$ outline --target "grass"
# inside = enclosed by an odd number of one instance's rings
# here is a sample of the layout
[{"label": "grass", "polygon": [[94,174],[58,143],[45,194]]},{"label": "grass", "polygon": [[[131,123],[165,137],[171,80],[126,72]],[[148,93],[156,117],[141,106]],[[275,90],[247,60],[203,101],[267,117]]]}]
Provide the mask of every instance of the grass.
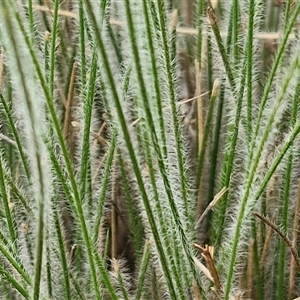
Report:
[{"label": "grass", "polygon": [[49,1],[3,0],[0,10],[0,299],[295,299],[300,296],[298,243],[299,237],[299,135],[300,129],[299,114],[300,70],[299,25],[300,3],[293,1],[203,1],[152,0],[97,1],[87,0]]}]

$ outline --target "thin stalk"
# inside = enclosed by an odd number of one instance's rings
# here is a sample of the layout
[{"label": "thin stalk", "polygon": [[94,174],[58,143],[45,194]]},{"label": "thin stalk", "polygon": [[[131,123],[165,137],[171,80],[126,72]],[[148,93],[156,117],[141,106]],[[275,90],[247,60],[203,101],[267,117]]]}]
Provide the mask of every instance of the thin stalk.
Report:
[{"label": "thin stalk", "polygon": [[[73,105],[74,95],[75,82],[76,78],[77,64],[75,61],[72,66],[72,70],[68,87],[67,99],[66,100],[64,117],[63,128],[63,133],[66,140],[67,138],[70,133],[71,117],[72,117],[71,110]],[[73,157],[73,153],[71,144],[69,142],[70,153],[71,157]]]},{"label": "thin stalk", "polygon": [[112,165],[111,176],[111,202],[110,227],[111,247],[111,256],[112,260],[116,259],[117,257],[117,251],[118,231],[118,220],[117,211],[118,207],[117,182],[117,177],[116,158],[116,154],[113,159]]},{"label": "thin stalk", "polygon": [[177,40],[177,33],[176,29],[178,21],[178,11],[176,8],[172,14],[171,27],[171,34],[170,32],[171,40],[171,48],[170,46],[171,51],[170,52],[171,60],[174,61],[176,60],[177,52],[177,44],[176,46]]},{"label": "thin stalk", "polygon": [[63,291],[65,292],[64,299],[70,300],[72,299],[72,295],[71,293],[69,273],[70,273],[69,268],[67,261],[65,245],[63,238],[62,230],[59,218],[57,211],[58,211],[58,208],[56,204],[53,204],[54,217],[57,240],[59,246],[60,258],[61,266],[62,266],[64,282],[63,281],[64,287]]},{"label": "thin stalk", "polygon": [[105,263],[107,261],[101,257],[100,257],[99,253],[95,251],[94,253],[95,257],[96,267],[97,265],[99,272],[100,270],[101,277],[99,283],[99,285],[103,285],[104,284],[110,297],[110,299],[117,300],[119,299],[118,296],[117,292],[111,281],[110,276],[108,273],[107,266]]},{"label": "thin stalk", "polygon": [[143,233],[143,228],[141,225],[142,220],[139,218],[137,218],[137,213],[139,213],[135,210],[134,203],[132,197],[130,193],[130,188],[129,183],[127,179],[128,174],[126,172],[123,159],[120,151],[118,148],[118,155],[121,174],[122,180],[122,185],[124,189],[125,196],[127,208],[129,213],[129,221],[131,230],[133,235],[133,239],[135,247],[134,247],[137,253],[142,249]]},{"label": "thin stalk", "polygon": [[34,20],[33,9],[33,5],[32,0],[28,0],[28,10],[29,22],[30,34],[32,42],[33,44],[35,31],[34,28]]},{"label": "thin stalk", "polygon": [[204,12],[205,2],[204,0],[198,0],[197,7],[197,37],[196,44],[197,42],[196,48],[197,46],[196,55],[196,59],[201,67],[202,51],[202,46],[203,28],[203,16]]},{"label": "thin stalk", "polygon": [[250,144],[252,135],[252,109],[253,103],[252,105],[253,73],[253,50],[254,28],[254,24],[255,4],[255,0],[250,0],[249,5],[248,31],[247,52],[247,76],[246,80],[247,92],[247,122],[246,120],[247,128],[246,127],[247,132],[248,144]]},{"label": "thin stalk", "polygon": [[161,295],[161,289],[159,285],[158,286],[159,279],[158,281],[157,276],[155,272],[155,268],[153,267],[152,266],[151,283],[152,291],[151,298],[154,300],[160,300],[162,298]]},{"label": "thin stalk", "polygon": [[213,52],[213,48],[211,38],[211,36],[207,34],[206,39],[207,50],[205,54],[207,57],[207,89],[209,93],[209,97],[211,97],[212,89],[213,91],[214,77],[214,68],[213,70],[214,65]]},{"label": "thin stalk", "polygon": [[120,271],[120,267],[118,262],[114,257],[112,262],[114,271],[116,274],[116,275],[119,285],[120,286],[123,297],[124,300],[129,300],[128,290],[125,286],[122,276],[121,272]]},{"label": "thin stalk", "polygon": [[[282,232],[285,234],[287,233],[288,217],[288,213],[290,194],[291,177],[293,160],[293,154],[289,154],[288,160],[284,178],[285,178],[284,182],[283,191],[284,189],[280,215],[281,219]],[[284,299],[286,291],[282,287],[284,286],[285,280],[284,276],[281,275],[285,273],[286,267],[287,258],[286,257],[286,248],[283,240],[280,240],[279,245],[279,254],[276,266],[276,271],[277,276],[276,285],[277,286],[276,290],[276,294],[278,299]]]},{"label": "thin stalk", "polygon": [[[49,298],[52,298],[53,288],[53,282],[51,268],[51,261],[50,250],[49,245],[46,245],[46,264],[47,284],[48,294]],[[46,240],[49,241],[49,237],[47,235]]]},{"label": "thin stalk", "polygon": [[239,57],[239,44],[238,46],[239,38],[239,30],[240,26],[239,17],[239,9],[238,0],[233,0],[232,3],[232,20],[231,18],[232,26],[232,37],[233,53],[234,65],[236,65],[238,61]]},{"label": "thin stalk", "polygon": [[50,157],[53,169],[63,189],[66,199],[68,199],[70,203],[76,211],[76,208],[73,199],[73,195],[66,177],[65,175],[65,171],[60,162],[56,156],[56,154],[53,149],[52,145],[49,142],[48,150],[50,154]]},{"label": "thin stalk", "polygon": [[23,145],[21,144],[21,140],[17,129],[15,125],[15,122],[12,115],[11,109],[6,101],[1,91],[0,93],[0,101],[4,109],[5,114],[11,130],[14,139],[19,153],[24,170],[26,174],[27,179],[30,183],[31,177],[30,168],[28,162]]},{"label": "thin stalk", "polygon": [[286,3],[285,7],[284,11],[285,9],[284,20],[284,27],[286,30],[287,25],[288,27],[289,20],[289,16],[291,12],[291,7],[293,0],[287,0]]},{"label": "thin stalk", "polygon": [[[292,173],[294,161],[294,156],[291,148],[291,152],[288,158],[286,170],[284,178],[285,178],[284,183],[284,188],[283,201],[281,215],[281,224],[283,232],[287,234],[289,218],[288,220],[290,193],[291,183],[292,177]],[[295,126],[297,120],[298,110],[298,103],[300,88],[300,82],[298,82],[296,90],[293,101],[293,105],[291,113],[291,117],[290,124],[292,128]],[[281,239],[279,244],[280,249],[279,253],[278,270],[277,274],[284,274],[286,267],[286,249],[283,241]],[[278,276],[277,287],[284,285],[284,276]],[[277,288],[277,292],[278,298],[284,298],[284,289]]]},{"label": "thin stalk", "polygon": [[[298,237],[299,227],[300,197],[300,181],[298,181],[297,192],[297,197],[295,205],[295,209],[293,222],[292,239],[292,246],[296,249],[298,244],[299,236]],[[288,296],[289,294],[289,299],[292,299],[295,295],[296,297],[296,272],[297,264],[295,259],[292,255],[291,257],[290,266],[289,285],[289,289]]]},{"label": "thin stalk", "polygon": [[231,8],[229,18],[229,22],[227,31],[226,48],[226,52],[228,56],[231,51],[231,49],[232,43],[231,43],[233,35],[233,21],[232,23],[233,15],[233,6],[231,6]]},{"label": "thin stalk", "polygon": [[141,265],[139,271],[137,286],[137,288],[135,294],[135,300],[137,300],[141,299],[142,292],[144,288],[146,276],[147,272],[151,257],[150,246],[151,248],[151,242],[149,241],[147,241],[145,245],[144,250],[143,256],[141,261]]},{"label": "thin stalk", "polygon": [[[204,160],[206,152],[208,145],[209,135],[211,134],[213,115],[214,108],[216,97],[217,99],[217,94],[219,87],[219,81],[216,81],[214,85],[213,92],[211,93],[211,97],[209,103],[209,108],[206,119],[206,123],[204,129],[204,133],[202,145],[200,154],[198,158],[197,167],[197,183],[198,187],[200,187],[201,183],[201,180],[203,172]],[[201,191],[200,188],[198,188],[197,193],[198,191],[198,196]],[[208,197],[208,201],[210,201],[212,197]],[[213,190],[209,194],[213,195]],[[201,99],[197,100],[201,102]],[[200,204],[199,202],[198,205]]]},{"label": "thin stalk", "polygon": [[[213,92],[212,93],[209,102],[209,107],[206,119],[206,123],[204,127],[204,134],[202,143],[201,147],[201,151],[199,155],[197,167],[198,173],[197,171],[198,176],[197,177],[197,184],[199,184],[201,180],[204,162],[205,155],[208,143],[208,140],[212,124],[213,117],[213,113],[215,101],[216,100],[219,88],[219,82],[217,79],[214,84]],[[201,101],[201,99],[197,99],[197,101]]]},{"label": "thin stalk", "polygon": [[92,116],[92,112],[94,101],[95,85],[97,72],[98,68],[97,63],[97,56],[95,52],[93,54],[91,66],[90,75],[88,86],[88,90],[83,100],[84,114],[84,124],[82,149],[81,154],[80,177],[80,188],[81,186],[80,195],[86,195],[88,199],[92,197],[92,195],[87,195],[86,190],[86,185],[91,185],[91,174],[87,171],[89,171],[91,166],[90,155],[90,136]]},{"label": "thin stalk", "polygon": [[72,281],[72,283],[77,293],[77,296],[79,296],[79,299],[83,300],[87,300],[87,299],[85,294],[83,294],[82,287],[77,281],[72,272],[69,272],[70,277]]},{"label": "thin stalk", "polygon": [[[45,237],[44,239],[44,225],[45,227],[44,218],[44,203],[43,199],[38,199],[38,217],[37,226],[38,230],[37,235],[37,241],[35,259],[35,274],[33,286],[33,299],[35,300],[39,300],[40,294],[41,275],[42,269],[43,254]],[[37,152],[38,172],[40,174],[42,174],[42,170],[41,159],[40,155]],[[45,187],[40,184],[40,196],[44,195],[44,189]]]},{"label": "thin stalk", "polygon": [[83,0],[79,0],[78,2],[79,20],[79,31],[80,51],[80,59],[81,65],[80,63],[81,70],[80,75],[81,73],[81,80],[82,92],[84,91],[86,83],[86,55],[85,51],[86,47],[85,32],[85,22],[83,4]]},{"label": "thin stalk", "polygon": [[212,28],[217,42],[218,48],[222,58],[223,63],[225,68],[229,83],[233,93],[234,95],[236,92],[236,85],[235,80],[230,64],[229,58],[226,52],[225,46],[224,46],[220,32],[219,27],[217,23],[216,17],[212,9],[213,8],[209,8],[208,7],[207,12],[210,22]]},{"label": "thin stalk", "polygon": [[203,99],[201,96],[202,77],[202,73],[201,72],[202,68],[196,60],[195,63],[195,85],[196,83],[195,97],[197,97],[196,105],[197,107],[196,111],[197,113],[196,120],[197,118],[197,142],[198,156],[201,153],[203,145],[203,137],[205,129],[204,128],[204,118],[203,103]]},{"label": "thin stalk", "polygon": [[264,276],[263,275],[261,271],[260,264],[259,245],[258,246],[257,235],[256,224],[254,218],[252,220],[252,237],[254,240],[253,248],[254,262],[254,281],[256,288],[256,293],[259,299],[264,299],[264,291],[263,286],[264,284],[262,276]]},{"label": "thin stalk", "polygon": [[[300,193],[299,194],[300,188],[300,186],[298,182],[297,193],[298,193],[295,206],[295,212],[293,222],[293,228],[292,233],[293,237],[292,239],[293,247],[297,248],[296,247],[298,238],[298,232],[299,224],[298,220],[300,204],[300,197],[299,199]],[[291,299],[295,291],[295,284],[296,264],[295,260],[292,256],[290,264],[289,292],[289,295]],[[294,98],[291,116],[291,125],[294,126],[297,120],[298,110],[298,103],[297,99],[299,99],[300,89],[300,81],[298,81]],[[289,155],[293,155],[293,151],[292,153]]]},{"label": "thin stalk", "polygon": [[[50,32],[51,30],[51,26],[50,28],[49,22],[47,18],[47,16],[44,12],[42,15],[43,23],[44,27],[45,25],[46,30]],[[44,0],[38,0],[38,4],[42,6],[43,4],[44,6]]]},{"label": "thin stalk", "polygon": [[5,214],[6,221],[11,241],[17,248],[16,240],[17,242],[17,233],[15,229],[14,218],[12,214],[12,211],[10,207],[9,199],[7,193],[5,181],[4,176],[4,171],[2,162],[2,158],[0,158],[0,192],[3,203]]},{"label": "thin stalk", "polygon": [[117,136],[116,132],[112,134],[112,137],[109,148],[107,152],[107,159],[106,161],[101,184],[101,189],[98,201],[98,208],[96,214],[94,229],[93,238],[93,243],[95,244],[96,243],[98,239],[100,226],[103,214],[104,205],[106,194],[106,192],[108,188],[111,171],[116,144]]},{"label": "thin stalk", "polygon": [[[107,28],[109,36],[111,40],[111,42],[114,48],[116,55],[117,58],[119,63],[119,66],[122,66],[123,60],[123,56],[122,51],[120,45],[120,43],[122,42],[118,41],[119,36],[116,37],[114,33],[113,29],[109,21],[109,14],[106,19],[106,23],[108,28]],[[122,67],[120,67],[120,68],[122,72]]]},{"label": "thin stalk", "polygon": [[50,96],[53,100],[54,90],[55,74],[56,54],[56,40],[58,28],[58,11],[60,3],[60,1],[59,0],[55,0],[54,3],[53,16],[53,20],[51,34],[51,41],[50,58],[49,65],[50,63],[49,78],[49,86]]},{"label": "thin stalk", "polygon": [[[220,139],[221,128],[222,126],[223,111],[225,99],[225,79],[223,78],[220,85],[220,92],[219,99],[217,107],[216,115],[216,119],[213,132],[213,142],[210,156],[211,160],[211,163],[208,177],[209,179],[209,189],[208,200],[212,199],[215,191],[215,188],[217,184],[216,180],[217,170],[218,158]],[[215,235],[218,236],[221,229],[216,226],[214,226]],[[211,213],[209,216],[209,222],[212,217]],[[215,240],[214,236],[211,240]],[[215,217],[214,214],[213,217]]]}]

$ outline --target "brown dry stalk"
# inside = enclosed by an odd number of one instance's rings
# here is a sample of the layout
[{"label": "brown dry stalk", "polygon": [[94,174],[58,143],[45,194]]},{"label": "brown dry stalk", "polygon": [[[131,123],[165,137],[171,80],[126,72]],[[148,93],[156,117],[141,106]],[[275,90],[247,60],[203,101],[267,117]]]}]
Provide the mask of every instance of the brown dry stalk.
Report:
[{"label": "brown dry stalk", "polygon": [[98,166],[93,176],[92,177],[92,186],[94,187],[97,182],[97,179],[102,167],[103,167],[103,165],[107,155],[106,154],[99,160],[98,161]]},{"label": "brown dry stalk", "polygon": [[5,135],[1,133],[0,134],[0,140],[4,140],[12,145],[17,148],[17,144],[16,142]]},{"label": "brown dry stalk", "polygon": [[112,260],[112,264],[113,270],[118,276],[120,272],[120,266],[116,258],[113,257]]},{"label": "brown dry stalk", "polygon": [[73,244],[70,251],[69,256],[69,265],[70,265],[74,262],[75,258],[75,255],[78,248],[78,245],[77,244]]},{"label": "brown dry stalk", "polygon": [[[299,227],[299,222],[300,202],[300,180],[299,180],[298,184],[297,197],[297,201],[296,199],[294,218],[293,224],[292,243],[293,247],[296,248],[297,243],[298,239]],[[289,290],[288,294],[290,300],[295,294],[295,284],[296,270],[297,264],[296,266],[296,261],[292,255],[291,259],[290,268],[289,286]]]},{"label": "brown dry stalk", "polygon": [[298,269],[299,274],[300,272],[300,264],[298,256],[296,251],[291,241],[277,228],[275,224],[274,224],[264,217],[260,215],[257,213],[253,213],[253,215],[257,217],[274,230],[283,240],[287,245],[291,252],[293,257],[294,257],[296,265]]},{"label": "brown dry stalk", "polygon": [[99,130],[95,135],[94,134],[95,138],[93,142],[94,144],[98,143],[102,145],[103,146],[107,146],[108,144],[108,142],[104,139],[106,138],[102,137],[102,134],[107,126],[107,124],[108,123],[104,122],[103,123],[99,129]]},{"label": "brown dry stalk", "polygon": [[[176,106],[179,106],[185,104],[194,100],[197,100],[201,98],[201,97],[206,95],[210,93],[209,92],[208,90],[207,92],[205,92],[200,95],[195,96],[191,98],[183,100],[176,102]],[[128,126],[131,127],[132,127],[136,125],[141,119],[142,118],[139,118],[135,120]],[[163,110],[171,109],[171,106],[166,106],[162,108],[164,109]],[[215,90],[211,91],[214,92],[214,91]]]},{"label": "brown dry stalk", "polygon": [[176,9],[172,12],[171,21],[171,31],[174,31],[172,30],[176,31],[177,26],[178,22],[178,10]]},{"label": "brown dry stalk", "polygon": [[[185,100],[178,101],[176,104],[178,106],[185,104],[194,100],[202,99],[200,98],[206,95],[210,93],[209,92],[208,90],[207,92],[205,92],[201,94]],[[163,109],[169,108],[171,107],[166,107]]]},{"label": "brown dry stalk", "polygon": [[[272,231],[272,227],[268,227],[267,234],[266,232],[266,237],[264,243],[264,244],[260,261],[260,272],[262,272],[264,268],[264,262],[265,262],[269,247],[271,239]],[[275,210],[272,217],[272,222],[274,222],[276,218],[277,212],[277,210]]]},{"label": "brown dry stalk", "polygon": [[208,7],[207,10],[207,15],[211,24],[212,27],[217,25],[217,20],[212,7]]},{"label": "brown dry stalk", "polygon": [[[52,9],[47,6],[37,5],[33,5],[33,9],[44,12],[48,13],[53,14],[53,9]],[[69,11],[67,10],[60,10],[62,9],[58,10],[58,15],[67,17],[72,18],[77,18],[77,14]]]},{"label": "brown dry stalk", "polygon": [[[283,33],[279,32],[258,32],[260,33],[255,33],[254,36],[257,39],[264,40],[268,40],[270,41],[279,39],[282,37]],[[186,35],[196,35],[198,34],[198,30],[193,28],[183,27],[177,27],[176,32],[177,30],[177,34]],[[227,37],[227,33],[222,31],[220,33],[222,38],[226,38]],[[294,34],[290,34],[289,37],[291,39],[295,39],[295,35]],[[204,31],[203,29],[203,33],[206,33],[205,29]],[[118,25],[122,25],[120,23],[119,21]]]},{"label": "brown dry stalk", "polygon": [[92,132],[92,134],[94,138],[93,142],[94,146],[97,144],[99,144],[104,147],[108,146],[108,141],[102,136],[102,132],[101,128],[106,126],[106,123],[104,122],[100,129],[97,133]]},{"label": "brown dry stalk", "polygon": [[220,81],[219,79],[215,79],[215,81],[214,81],[211,95],[211,99],[213,99],[217,97],[219,91],[220,85]]},{"label": "brown dry stalk", "polygon": [[228,188],[224,187],[214,196],[214,199],[212,200],[204,211],[199,219],[196,224],[195,228],[198,228],[199,226],[205,218],[209,212],[211,210],[215,207],[216,203],[221,199],[223,195],[227,192]]},{"label": "brown dry stalk", "polygon": [[206,260],[208,269],[213,279],[216,289],[217,292],[220,291],[221,285],[218,273],[215,266],[213,259],[213,247],[206,245],[203,247],[197,244],[194,244],[194,246],[198,249],[202,251],[201,256]]},{"label": "brown dry stalk", "polygon": [[194,295],[194,299],[197,300],[202,300],[199,288],[196,282],[194,282],[193,285]]},{"label": "brown dry stalk", "polygon": [[212,7],[214,9],[218,7],[218,4],[219,0],[210,0],[210,4]]},{"label": "brown dry stalk", "polygon": [[63,131],[65,138],[68,135],[71,121],[71,110],[73,99],[75,83],[76,74],[77,64],[78,63],[74,62],[71,75],[69,88],[68,93],[67,101],[65,109],[65,114]]},{"label": "brown dry stalk", "polygon": [[101,126],[99,130],[97,135],[99,136],[102,135],[102,134],[107,126],[107,124],[105,121]]},{"label": "brown dry stalk", "polygon": [[[3,140],[7,142],[13,146],[17,148],[18,147],[16,142],[5,135],[1,133],[0,134],[0,140]],[[23,149],[24,154],[29,155],[28,151],[24,148]]]}]

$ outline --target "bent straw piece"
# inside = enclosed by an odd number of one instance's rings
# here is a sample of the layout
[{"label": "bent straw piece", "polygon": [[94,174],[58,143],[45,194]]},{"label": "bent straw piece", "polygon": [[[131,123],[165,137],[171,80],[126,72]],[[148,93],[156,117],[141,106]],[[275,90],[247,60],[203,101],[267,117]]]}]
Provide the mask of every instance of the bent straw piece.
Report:
[{"label": "bent straw piece", "polygon": [[290,240],[277,228],[275,224],[271,223],[269,220],[262,216],[257,213],[254,213],[252,214],[260,219],[274,230],[283,240],[286,243],[290,250],[295,260],[298,270],[299,274],[300,272],[300,264],[299,259],[297,255],[297,253]]},{"label": "bent straw piece", "polygon": [[214,197],[200,217],[196,224],[195,229],[197,229],[209,212],[209,211],[213,209],[216,204],[222,197],[227,191],[228,189],[227,187],[223,187]]}]

